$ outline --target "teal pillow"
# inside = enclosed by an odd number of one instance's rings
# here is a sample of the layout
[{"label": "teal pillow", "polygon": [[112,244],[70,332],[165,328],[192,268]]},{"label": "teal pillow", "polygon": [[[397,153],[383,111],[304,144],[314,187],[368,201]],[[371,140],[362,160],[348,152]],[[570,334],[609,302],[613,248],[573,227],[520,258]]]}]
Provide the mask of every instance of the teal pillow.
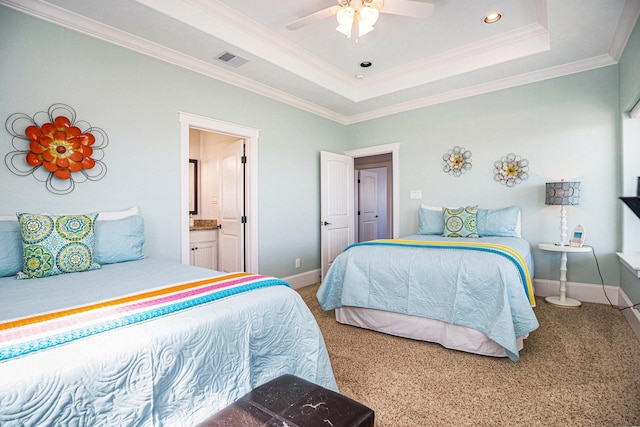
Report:
[{"label": "teal pillow", "polygon": [[437,210],[429,209],[422,207],[419,210],[419,221],[418,234],[425,235],[442,235],[444,228],[444,223],[442,210]]},{"label": "teal pillow", "polygon": [[144,221],[141,215],[134,215],[122,219],[114,220],[100,220],[96,221],[95,232],[95,242],[94,251],[95,259],[98,264],[107,264],[123,262],[144,259],[146,256],[142,253],[142,248],[145,242],[144,235]]},{"label": "teal pillow", "polygon": [[18,273],[18,279],[33,278],[39,278],[53,275],[99,269],[100,265],[95,262],[93,253],[94,245],[94,225],[98,213],[82,215],[48,215],[25,213],[17,213],[23,245],[23,264],[22,271]]},{"label": "teal pillow", "polygon": [[477,216],[477,224],[478,234],[481,236],[519,237],[518,226],[519,208],[515,206],[498,209],[478,209]]},{"label": "teal pillow", "polygon": [[444,224],[444,230],[442,236],[447,237],[466,237],[475,238],[479,237],[477,229],[477,216],[478,206],[469,206],[465,208],[443,208],[442,212]]},{"label": "teal pillow", "polygon": [[19,224],[15,217],[11,220],[0,220],[0,277],[15,276],[22,268],[23,261],[22,252],[22,241]]}]

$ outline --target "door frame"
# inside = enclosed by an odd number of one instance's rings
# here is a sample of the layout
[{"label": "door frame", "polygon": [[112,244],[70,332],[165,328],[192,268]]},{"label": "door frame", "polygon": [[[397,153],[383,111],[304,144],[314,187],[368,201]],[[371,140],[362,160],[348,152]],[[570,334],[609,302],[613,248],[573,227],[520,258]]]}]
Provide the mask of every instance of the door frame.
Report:
[{"label": "door frame", "polygon": [[391,153],[392,157],[392,235],[390,238],[399,238],[399,209],[400,201],[399,181],[400,159],[399,155],[400,143],[391,143],[387,144],[381,145],[346,151],[344,154],[356,158]]},{"label": "door frame", "polygon": [[180,145],[180,219],[181,241],[181,262],[189,265],[189,234],[188,193],[189,185],[188,172],[189,150],[189,128],[195,128],[203,131],[227,134],[245,140],[246,146],[245,151],[247,159],[245,181],[245,192],[247,224],[245,231],[245,250],[246,254],[245,267],[246,271],[259,273],[258,250],[258,145],[260,130],[188,113],[179,112],[179,118],[181,130]]}]

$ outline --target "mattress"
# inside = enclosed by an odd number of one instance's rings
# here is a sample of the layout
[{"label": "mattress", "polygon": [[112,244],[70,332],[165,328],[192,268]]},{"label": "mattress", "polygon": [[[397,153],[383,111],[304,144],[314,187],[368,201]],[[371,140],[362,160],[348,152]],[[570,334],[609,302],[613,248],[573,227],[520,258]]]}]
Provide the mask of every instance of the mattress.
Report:
[{"label": "mattress", "polygon": [[[257,386],[284,374],[292,374],[333,390],[337,388],[324,342],[315,320],[300,295],[273,277],[272,285],[220,296],[211,301],[190,305],[175,311],[167,310],[173,303],[160,306],[165,314],[83,336],[29,352],[6,357],[0,364],[0,426],[47,425],[191,426],[205,419]],[[226,279],[219,272],[148,258],[143,260],[107,265],[98,270],[31,280],[0,279],[0,325],[16,318],[86,306],[97,301],[110,301],[193,281]]]}]

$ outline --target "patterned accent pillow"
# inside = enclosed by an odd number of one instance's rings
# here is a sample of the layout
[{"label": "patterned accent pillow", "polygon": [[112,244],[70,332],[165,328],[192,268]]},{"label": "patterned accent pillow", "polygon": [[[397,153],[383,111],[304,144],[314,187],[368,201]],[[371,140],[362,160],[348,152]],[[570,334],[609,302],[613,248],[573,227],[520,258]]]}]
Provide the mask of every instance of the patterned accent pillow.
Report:
[{"label": "patterned accent pillow", "polygon": [[465,208],[443,208],[444,230],[442,235],[445,237],[461,237],[478,238],[479,236],[477,229],[477,215],[478,207],[477,206],[468,206]]},{"label": "patterned accent pillow", "polygon": [[58,216],[26,213],[17,213],[23,244],[23,270],[17,274],[17,279],[38,278],[67,273],[99,269],[100,265],[94,262],[94,225],[98,213],[82,215],[62,215]]}]

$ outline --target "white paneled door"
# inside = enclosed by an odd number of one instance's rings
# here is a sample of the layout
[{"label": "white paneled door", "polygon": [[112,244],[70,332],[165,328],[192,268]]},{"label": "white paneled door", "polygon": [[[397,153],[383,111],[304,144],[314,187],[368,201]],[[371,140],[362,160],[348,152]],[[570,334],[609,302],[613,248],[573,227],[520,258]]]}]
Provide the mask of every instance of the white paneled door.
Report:
[{"label": "white paneled door", "polygon": [[219,205],[219,220],[220,228],[218,237],[219,247],[218,271],[231,272],[244,271],[244,258],[243,254],[244,246],[244,178],[243,169],[244,141],[240,139],[232,142],[218,143],[218,158],[220,194]]},{"label": "white paneled door", "polygon": [[367,170],[361,170],[359,173],[359,211],[358,220],[359,228],[358,232],[359,242],[373,240],[378,238],[378,174]]},{"label": "white paneled door", "polygon": [[321,277],[323,278],[336,257],[349,245],[354,242],[354,161],[352,157],[323,151],[321,155],[321,217],[320,221],[321,231]]}]

